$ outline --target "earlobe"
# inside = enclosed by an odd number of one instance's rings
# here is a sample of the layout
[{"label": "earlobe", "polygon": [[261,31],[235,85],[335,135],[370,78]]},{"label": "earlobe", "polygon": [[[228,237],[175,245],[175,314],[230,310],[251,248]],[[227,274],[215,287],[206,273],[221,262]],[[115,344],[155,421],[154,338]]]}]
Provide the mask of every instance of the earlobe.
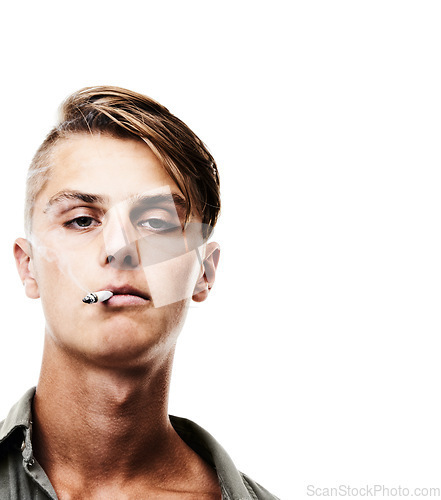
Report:
[{"label": "earlobe", "polygon": [[210,242],[207,246],[205,256],[203,263],[203,272],[197,282],[192,299],[196,302],[201,302],[205,300],[214,284],[216,271],[218,265],[220,254],[220,248],[218,243]]},{"label": "earlobe", "polygon": [[17,268],[20,278],[25,288],[26,295],[30,298],[40,298],[38,287],[38,284],[35,278],[34,273],[31,246],[28,240],[23,238],[19,238],[15,241],[13,250]]}]

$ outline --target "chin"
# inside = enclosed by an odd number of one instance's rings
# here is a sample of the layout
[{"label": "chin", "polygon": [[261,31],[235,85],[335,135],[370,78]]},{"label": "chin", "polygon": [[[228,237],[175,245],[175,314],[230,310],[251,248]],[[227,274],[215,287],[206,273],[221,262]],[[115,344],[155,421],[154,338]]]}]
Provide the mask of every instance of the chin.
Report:
[{"label": "chin", "polygon": [[126,318],[120,318],[102,322],[96,329],[84,338],[84,343],[79,347],[82,353],[87,359],[101,366],[111,368],[130,368],[146,366],[153,360],[173,352],[177,337],[176,333],[159,328],[154,324],[138,323],[134,324]]}]

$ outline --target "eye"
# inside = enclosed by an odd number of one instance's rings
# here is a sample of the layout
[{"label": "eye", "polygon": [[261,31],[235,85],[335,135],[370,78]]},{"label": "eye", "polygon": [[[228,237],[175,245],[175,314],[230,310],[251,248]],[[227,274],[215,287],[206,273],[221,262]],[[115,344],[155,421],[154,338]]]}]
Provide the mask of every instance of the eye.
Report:
[{"label": "eye", "polygon": [[63,224],[65,228],[66,227],[76,229],[86,229],[100,225],[98,221],[91,217],[87,216],[82,216],[71,220]]},{"label": "eye", "polygon": [[181,226],[179,226],[159,218],[148,218],[150,219],[143,220],[138,223],[139,226],[143,228],[149,229],[155,232],[162,232],[171,231],[176,229]]}]

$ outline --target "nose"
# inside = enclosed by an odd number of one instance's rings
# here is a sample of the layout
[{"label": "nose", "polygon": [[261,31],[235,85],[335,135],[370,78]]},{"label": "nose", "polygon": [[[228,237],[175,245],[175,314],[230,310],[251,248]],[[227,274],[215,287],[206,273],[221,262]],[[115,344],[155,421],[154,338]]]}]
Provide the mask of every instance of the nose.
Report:
[{"label": "nose", "polygon": [[105,263],[110,265],[115,268],[128,270],[137,268],[140,264],[140,260],[139,249],[137,239],[138,235],[133,233],[135,232],[129,219],[125,220],[119,210],[115,210],[112,214],[108,212],[107,219],[103,232],[105,259]]},{"label": "nose", "polygon": [[110,249],[107,253],[106,262],[115,268],[128,270],[137,268],[140,264],[139,254],[136,242],[133,242],[129,244],[124,246],[118,250],[110,252]]}]

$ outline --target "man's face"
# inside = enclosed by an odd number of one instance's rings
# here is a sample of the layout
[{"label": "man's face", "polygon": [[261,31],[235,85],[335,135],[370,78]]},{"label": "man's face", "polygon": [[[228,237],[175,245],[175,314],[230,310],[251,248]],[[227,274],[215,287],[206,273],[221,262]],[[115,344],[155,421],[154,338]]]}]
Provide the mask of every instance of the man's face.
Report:
[{"label": "man's face", "polygon": [[[182,235],[185,210],[185,198],[146,144],[139,141],[115,139],[108,136],[76,135],[58,144],[53,152],[50,178],[35,202],[31,243],[33,250],[30,267],[45,313],[47,334],[60,346],[75,354],[109,366],[126,363],[133,367],[163,348],[167,353],[174,344],[184,321],[188,303],[197,283],[201,281],[201,257],[199,243],[189,242]],[[87,293],[100,290],[111,290],[116,294],[107,302],[91,305],[83,304],[82,299]],[[194,228],[201,219],[193,218]]]}]

